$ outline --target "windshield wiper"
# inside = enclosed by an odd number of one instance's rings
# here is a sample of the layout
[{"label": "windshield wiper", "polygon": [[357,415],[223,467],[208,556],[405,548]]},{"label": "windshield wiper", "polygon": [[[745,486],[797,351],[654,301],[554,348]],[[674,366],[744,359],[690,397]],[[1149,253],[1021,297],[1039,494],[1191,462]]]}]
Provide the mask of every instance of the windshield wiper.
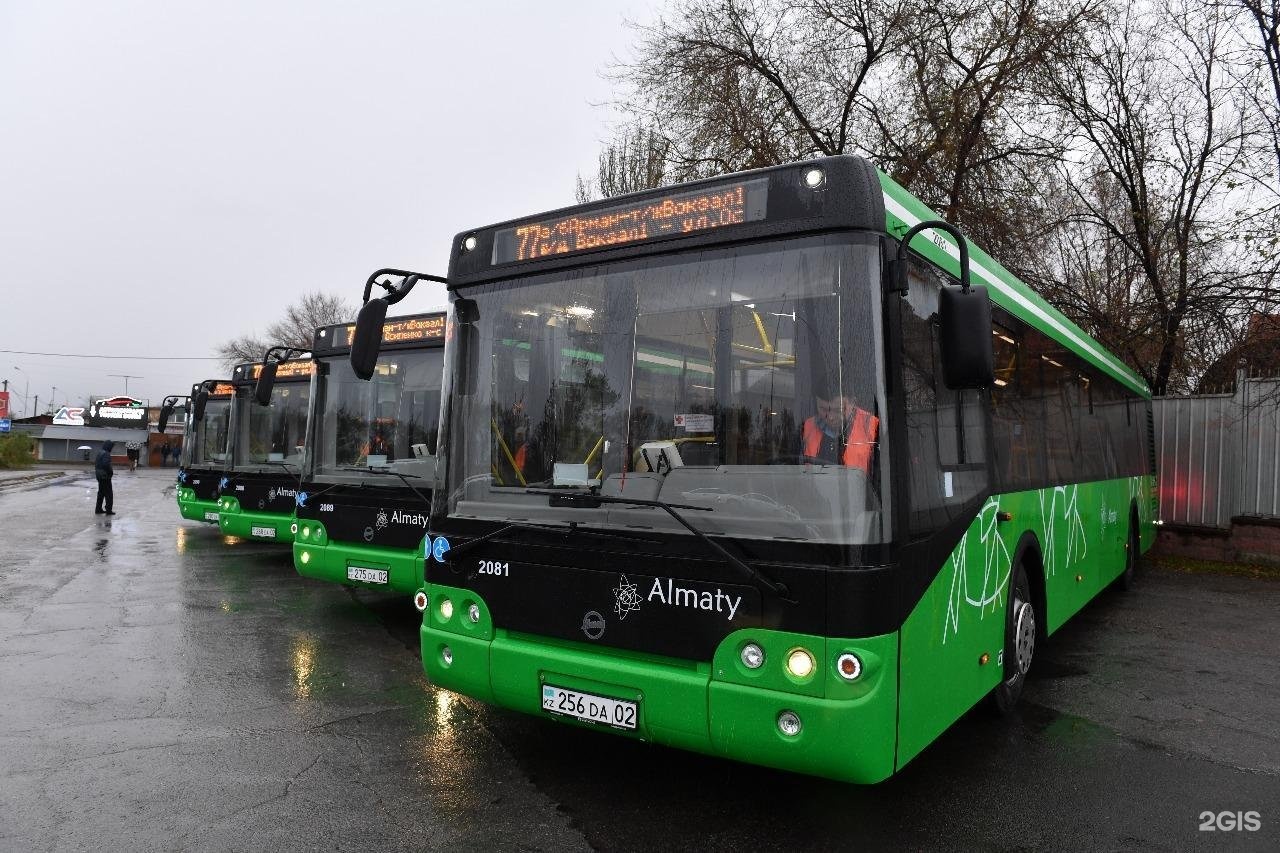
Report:
[{"label": "windshield wiper", "polygon": [[549,496],[549,506],[580,508],[596,508],[608,504],[658,508],[663,510],[682,526],[714,550],[732,566],[789,603],[795,603],[784,584],[774,581],[727,550],[704,532],[695,527],[677,511],[677,509],[712,512],[714,507],[670,503],[658,500],[633,499],[616,496],[600,495],[594,492],[585,492],[539,489],[527,489],[525,493]]},{"label": "windshield wiper", "polygon": [[409,477],[425,480],[429,478],[414,474],[405,474],[394,470],[376,468],[369,466],[363,467],[354,466],[350,467],[343,467],[338,470],[365,472],[378,474],[395,476],[401,479],[404,484],[409,488],[425,503],[430,506],[430,499],[423,495],[413,484],[409,482]]},{"label": "windshield wiper", "polygon": [[[567,527],[526,522],[511,522],[486,534],[449,549],[445,554],[445,561],[450,563],[467,552],[483,543],[515,529],[526,530],[548,531],[567,536],[583,536],[595,538],[654,543],[660,541],[641,535],[614,533],[583,528],[578,522],[570,521]],[[468,580],[476,575],[476,571],[468,575]]]},{"label": "windshield wiper", "polygon": [[298,486],[301,487],[302,477],[301,467],[288,462],[277,460],[267,460],[253,464],[283,467],[295,474]]}]

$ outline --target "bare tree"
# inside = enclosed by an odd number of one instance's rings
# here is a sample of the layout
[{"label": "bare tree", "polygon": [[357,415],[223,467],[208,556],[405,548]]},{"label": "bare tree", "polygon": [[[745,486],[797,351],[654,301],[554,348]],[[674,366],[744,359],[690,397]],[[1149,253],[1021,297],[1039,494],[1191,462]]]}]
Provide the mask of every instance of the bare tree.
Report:
[{"label": "bare tree", "polygon": [[597,174],[594,180],[578,178],[575,196],[580,204],[602,196],[606,198],[658,187],[666,183],[667,159],[672,143],[653,128],[636,123],[623,129],[613,143],[607,145],[598,155]]},{"label": "bare tree", "polygon": [[626,91],[621,103],[631,115],[666,141],[667,174],[672,181],[855,150],[869,127],[867,111],[876,102],[877,72],[905,44],[910,4],[907,0],[804,0],[788,3],[765,0],[721,0],[711,3],[683,0],[652,25],[640,28],[635,60],[613,69],[615,79]]},{"label": "bare tree", "polygon": [[[1250,114],[1224,66],[1228,25],[1222,10],[1211,6],[1140,7],[1132,2],[1120,10],[1113,26],[1098,33],[1092,47],[1072,59],[1052,81],[1062,113],[1070,120],[1070,157],[1061,169],[1070,195],[1057,254],[1037,284],[1106,344],[1125,354],[1158,395],[1187,386],[1221,342],[1240,329],[1250,308],[1274,299],[1274,273],[1257,264],[1244,239],[1252,217],[1238,188],[1249,167]],[[1115,312],[1116,299],[1126,308]]]},{"label": "bare tree", "polygon": [[287,308],[284,316],[267,327],[265,335],[245,334],[232,338],[218,348],[217,356],[227,371],[239,363],[260,361],[268,348],[274,346],[287,346],[310,350],[316,328],[323,326],[353,321],[357,312],[355,306],[338,296],[319,292],[306,293]]}]

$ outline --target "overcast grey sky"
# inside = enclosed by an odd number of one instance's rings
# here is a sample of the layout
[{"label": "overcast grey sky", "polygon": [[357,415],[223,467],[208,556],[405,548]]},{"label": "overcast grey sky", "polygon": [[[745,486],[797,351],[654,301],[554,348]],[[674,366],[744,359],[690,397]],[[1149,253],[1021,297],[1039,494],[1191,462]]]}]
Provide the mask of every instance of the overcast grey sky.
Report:
[{"label": "overcast grey sky", "polygon": [[[336,291],[357,302],[365,276],[382,265],[445,273],[450,238],[463,229],[572,203],[575,175],[590,172],[612,117],[594,104],[610,98],[610,86],[599,73],[632,42],[623,19],[646,21],[653,14],[650,0],[547,0],[543,2],[247,2],[0,0],[0,349],[113,355],[206,356],[228,336],[264,329],[300,291]],[[27,383],[43,409],[56,385],[59,402],[124,392],[124,381],[107,374],[131,374],[130,395],[158,400],[216,372],[213,361],[84,360],[0,353],[0,378],[8,378],[18,409]],[[401,307],[406,312],[443,307],[443,294],[420,286]]]}]

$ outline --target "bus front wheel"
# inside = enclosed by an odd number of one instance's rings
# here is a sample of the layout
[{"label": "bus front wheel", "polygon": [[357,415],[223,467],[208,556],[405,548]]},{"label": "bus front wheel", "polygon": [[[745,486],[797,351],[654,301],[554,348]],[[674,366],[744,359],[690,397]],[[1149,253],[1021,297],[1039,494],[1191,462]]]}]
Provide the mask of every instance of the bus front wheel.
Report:
[{"label": "bus front wheel", "polygon": [[994,689],[991,698],[994,709],[1001,714],[1008,714],[1019,700],[1034,655],[1037,632],[1037,617],[1030,585],[1024,566],[1019,562],[1015,567],[1010,583],[1009,605],[1006,611],[1006,635],[1003,659],[1005,677]]}]

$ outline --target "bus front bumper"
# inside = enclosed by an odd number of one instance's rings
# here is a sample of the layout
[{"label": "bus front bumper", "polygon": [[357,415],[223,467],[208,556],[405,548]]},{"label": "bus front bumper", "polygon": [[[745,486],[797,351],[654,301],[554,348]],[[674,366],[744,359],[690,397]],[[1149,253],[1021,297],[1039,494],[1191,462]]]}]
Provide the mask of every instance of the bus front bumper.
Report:
[{"label": "bus front bumper", "polygon": [[298,531],[293,540],[294,567],[300,575],[359,588],[376,589],[410,595],[421,587],[423,562],[421,548],[411,550],[364,545],[345,541],[331,541],[319,522],[298,518]]},{"label": "bus front bumper", "polygon": [[293,542],[292,526],[294,522],[294,516],[277,513],[247,511],[242,509],[233,498],[224,498],[218,512],[220,529],[225,534],[246,538],[285,543]]},{"label": "bus front bumper", "polygon": [[219,508],[216,500],[202,500],[195,497],[194,492],[184,487],[179,487],[177,494],[177,501],[181,516],[185,519],[215,524],[219,523]]},{"label": "bus front bumper", "polygon": [[[739,630],[724,639],[711,662],[692,663],[568,641],[522,635],[493,628],[485,604],[471,591],[426,584],[427,606],[420,633],[424,670],[435,685],[508,708],[706,754],[854,783],[877,783],[894,772],[896,741],[896,633],[850,641],[760,629]],[[637,727],[632,731],[547,713],[542,706],[543,688],[548,686],[637,703]],[[792,649],[809,648],[818,666],[807,680],[794,679],[783,667]],[[857,653],[864,669],[854,682],[843,681],[833,668],[836,659],[845,652]],[[765,664],[751,671],[741,662],[741,648],[754,642],[765,649]],[[800,721],[799,733],[783,734],[779,720],[787,711]],[[448,598],[449,619],[442,615],[441,602]]]}]

